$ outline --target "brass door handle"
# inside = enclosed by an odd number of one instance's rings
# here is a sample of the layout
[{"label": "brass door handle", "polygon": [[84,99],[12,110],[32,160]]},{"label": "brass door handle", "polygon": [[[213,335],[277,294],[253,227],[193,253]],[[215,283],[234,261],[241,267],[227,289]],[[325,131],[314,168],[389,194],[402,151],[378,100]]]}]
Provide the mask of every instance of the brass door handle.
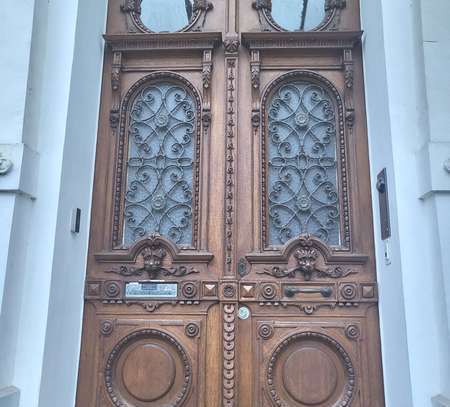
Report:
[{"label": "brass door handle", "polygon": [[329,286],[328,287],[312,288],[300,288],[289,286],[291,287],[285,287],[284,292],[285,296],[291,298],[295,296],[298,293],[313,294],[318,293],[322,295],[323,297],[328,298],[333,294],[333,288]]}]

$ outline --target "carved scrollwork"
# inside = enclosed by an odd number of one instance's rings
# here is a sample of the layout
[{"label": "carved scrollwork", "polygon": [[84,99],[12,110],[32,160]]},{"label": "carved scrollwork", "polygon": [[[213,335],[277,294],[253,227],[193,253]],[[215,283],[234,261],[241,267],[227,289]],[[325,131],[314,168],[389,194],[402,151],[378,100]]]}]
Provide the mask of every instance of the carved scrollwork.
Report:
[{"label": "carved scrollwork", "polygon": [[147,245],[140,251],[138,258],[142,265],[139,267],[131,267],[124,265],[121,266],[117,269],[112,269],[107,272],[115,273],[124,276],[141,276],[146,272],[150,279],[155,279],[159,276],[169,276],[180,277],[199,272],[199,271],[192,267],[189,268],[185,266],[169,267],[162,264],[167,256],[167,251],[163,245],[160,235],[156,234],[153,234],[149,236]]},{"label": "carved scrollwork", "polygon": [[357,272],[352,269],[347,269],[341,266],[331,267],[323,267],[319,265],[320,253],[314,246],[314,241],[309,234],[299,237],[298,243],[300,247],[294,254],[297,264],[294,268],[286,269],[276,266],[258,273],[263,274],[267,274],[277,278],[295,278],[297,273],[303,274],[305,280],[309,282],[315,274],[319,278],[341,278]]},{"label": "carved scrollwork", "polygon": [[[207,0],[193,0],[193,4],[189,4],[189,20],[188,24],[177,31],[177,32],[198,31],[202,31],[205,25],[208,11],[213,10],[213,3]],[[126,14],[128,31],[133,33],[137,32],[152,33],[152,28],[145,25],[141,18],[142,10],[141,4],[143,0],[125,0],[121,6],[121,11]]]},{"label": "carved scrollwork", "polygon": [[[326,0],[323,11],[324,15],[322,21],[317,25],[309,29],[305,27],[305,19],[307,3],[304,5],[305,9],[300,13],[302,18],[298,26],[295,31],[333,31],[339,29],[341,11],[346,7],[346,0]],[[271,0],[255,0],[253,3],[253,7],[257,10],[262,31],[289,31],[273,18],[272,11],[273,6]]]}]

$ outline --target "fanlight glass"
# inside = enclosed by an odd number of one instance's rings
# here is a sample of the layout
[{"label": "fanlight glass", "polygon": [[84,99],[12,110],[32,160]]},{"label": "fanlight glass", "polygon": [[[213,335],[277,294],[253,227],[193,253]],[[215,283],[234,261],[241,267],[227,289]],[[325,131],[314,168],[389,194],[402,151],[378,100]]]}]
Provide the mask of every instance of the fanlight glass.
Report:
[{"label": "fanlight glass", "polygon": [[124,224],[124,243],[129,244],[151,233],[159,233],[177,244],[192,245],[192,226],[193,178],[197,116],[196,102],[188,90],[180,84],[163,81],[149,85],[139,92],[132,106],[129,119],[129,139],[127,169],[127,187],[125,195]]},{"label": "fanlight glass", "polygon": [[340,221],[339,198],[337,187],[336,121],[334,104],[327,90],[318,84],[299,80],[284,84],[277,88],[268,101],[267,159],[268,183],[268,240],[270,245],[281,245],[301,234],[311,234],[331,245],[340,245]]},{"label": "fanlight glass", "polygon": [[272,0],[272,17],[280,26],[289,31],[307,31],[312,30],[321,24],[325,17],[325,6],[326,0]]},{"label": "fanlight glass", "polygon": [[141,7],[141,22],[150,30],[156,32],[173,32],[181,30],[190,23],[194,13],[193,10],[193,0],[142,0]]}]

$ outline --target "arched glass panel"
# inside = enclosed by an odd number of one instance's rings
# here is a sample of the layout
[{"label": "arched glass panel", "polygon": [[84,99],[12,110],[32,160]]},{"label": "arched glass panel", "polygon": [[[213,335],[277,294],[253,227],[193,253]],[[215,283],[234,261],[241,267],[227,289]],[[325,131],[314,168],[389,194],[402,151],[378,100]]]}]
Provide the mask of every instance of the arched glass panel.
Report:
[{"label": "arched glass panel", "polygon": [[149,29],[155,32],[174,32],[180,30],[189,24],[193,15],[193,0],[142,0],[141,7],[141,13],[140,18],[143,24]]},{"label": "arched glass panel", "polygon": [[125,195],[124,228],[124,243],[131,243],[151,233],[158,233],[178,244],[193,245],[193,215],[192,205],[193,199],[193,178],[197,113],[196,102],[192,95],[184,86],[167,81],[163,81],[146,86],[140,91],[133,102],[129,119],[129,139],[127,169],[127,187]]},{"label": "arched glass panel", "polygon": [[325,17],[326,16],[325,7],[326,0],[272,0],[272,11],[271,13],[274,20],[283,28],[290,31],[305,31],[312,30],[321,24]]},{"label": "arched glass panel", "polygon": [[338,245],[340,241],[340,227],[339,202],[337,188],[337,178],[336,121],[334,105],[328,91],[319,84],[298,80],[279,86],[268,100],[267,110],[268,120],[266,148],[268,160],[267,164],[268,222],[268,239],[270,245],[280,245],[301,234],[310,234],[318,237],[330,245]]}]

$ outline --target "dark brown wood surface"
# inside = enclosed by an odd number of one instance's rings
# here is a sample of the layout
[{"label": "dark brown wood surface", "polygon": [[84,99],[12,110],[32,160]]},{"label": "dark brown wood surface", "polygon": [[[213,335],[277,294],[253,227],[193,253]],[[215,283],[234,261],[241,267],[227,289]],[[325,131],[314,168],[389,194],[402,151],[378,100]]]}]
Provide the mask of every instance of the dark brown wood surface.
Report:
[{"label": "dark brown wood surface", "polygon": [[[216,407],[321,406],[384,407],[380,347],[370,185],[358,0],[347,0],[345,7],[337,7],[317,32],[284,32],[267,17],[264,0],[213,0],[213,8],[202,8],[196,21],[182,32],[156,34],[139,27],[133,1],[109,0],[104,71],[98,137],[89,252],[86,283],[83,335],[76,407],[152,407],[157,406]],[[266,233],[265,158],[264,139],[267,129],[267,100],[277,83],[298,79],[320,82],[335,96],[338,137],[338,181],[342,246],[331,247],[313,236],[298,236],[282,246],[269,246]],[[175,80],[192,90],[198,101],[197,146],[196,166],[198,186],[194,195],[194,245],[181,248],[159,235],[151,235],[126,248],[121,243],[130,104],[137,90],[146,84],[163,78]],[[126,282],[159,280],[178,283],[178,297],[173,299],[131,299],[124,296]],[[247,319],[238,318],[242,306],[250,311]]]}]

